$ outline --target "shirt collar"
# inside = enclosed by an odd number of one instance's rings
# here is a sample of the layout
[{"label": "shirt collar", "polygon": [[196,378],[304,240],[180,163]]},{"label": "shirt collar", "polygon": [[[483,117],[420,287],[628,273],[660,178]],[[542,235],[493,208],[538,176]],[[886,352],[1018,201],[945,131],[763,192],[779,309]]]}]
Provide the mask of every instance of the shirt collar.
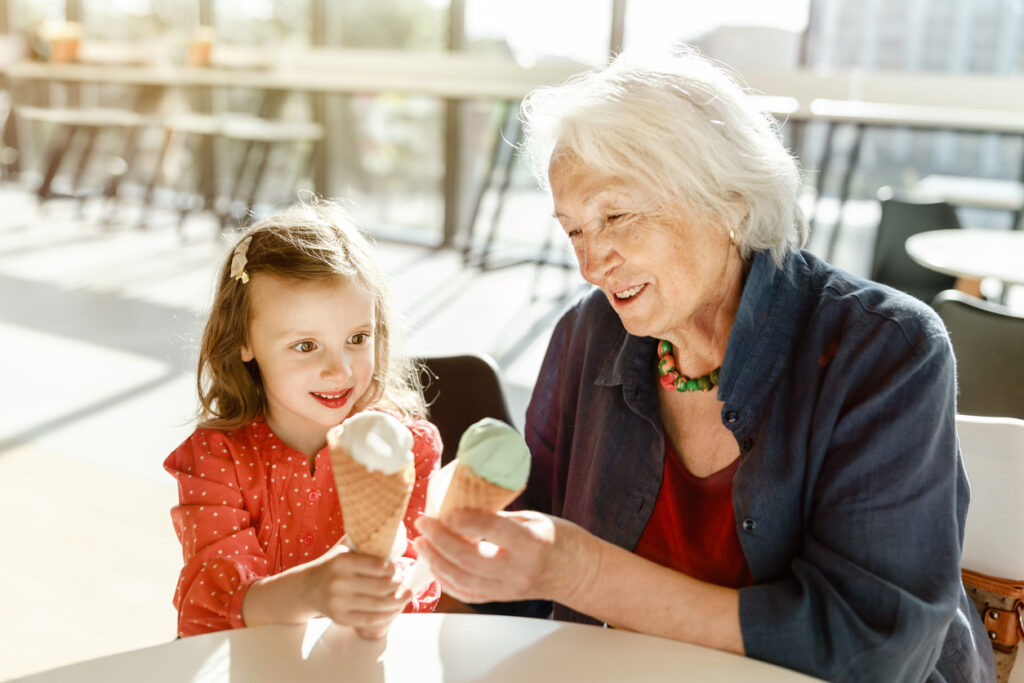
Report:
[{"label": "shirt collar", "polygon": [[798,312],[801,305],[800,293],[808,288],[807,282],[800,283],[804,257],[799,251],[786,254],[781,268],[776,266],[768,251],[755,252],[734,322],[722,367],[719,399],[727,404],[731,402],[743,403],[751,407],[770,392],[773,384],[791,357],[791,350],[796,341]]}]

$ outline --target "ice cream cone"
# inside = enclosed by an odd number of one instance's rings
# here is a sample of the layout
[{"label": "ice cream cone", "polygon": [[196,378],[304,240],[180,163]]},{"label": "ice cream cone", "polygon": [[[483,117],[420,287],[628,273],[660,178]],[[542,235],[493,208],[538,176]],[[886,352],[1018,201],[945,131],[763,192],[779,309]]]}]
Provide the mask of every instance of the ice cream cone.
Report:
[{"label": "ice cream cone", "polygon": [[505,509],[524,489],[511,490],[492,483],[477,474],[467,465],[457,461],[451,480],[440,509],[441,515],[450,510],[469,509],[490,512],[495,512]]},{"label": "ice cream cone", "polygon": [[331,462],[343,518],[345,532],[357,552],[378,557],[387,557],[391,554],[401,522],[405,514],[415,479],[415,469],[412,462],[393,474],[369,470],[344,449],[331,447]]}]

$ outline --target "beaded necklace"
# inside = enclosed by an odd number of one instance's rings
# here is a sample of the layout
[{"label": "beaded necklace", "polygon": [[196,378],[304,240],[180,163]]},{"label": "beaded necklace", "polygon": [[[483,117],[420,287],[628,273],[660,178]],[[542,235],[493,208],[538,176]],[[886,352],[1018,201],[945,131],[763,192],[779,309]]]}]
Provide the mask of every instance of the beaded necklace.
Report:
[{"label": "beaded necklace", "polygon": [[658,345],[658,371],[662,386],[668,389],[674,389],[679,392],[709,391],[719,383],[719,375],[721,367],[712,370],[709,374],[695,378],[687,378],[681,375],[677,368],[672,352],[673,348],[670,342],[661,339]]}]

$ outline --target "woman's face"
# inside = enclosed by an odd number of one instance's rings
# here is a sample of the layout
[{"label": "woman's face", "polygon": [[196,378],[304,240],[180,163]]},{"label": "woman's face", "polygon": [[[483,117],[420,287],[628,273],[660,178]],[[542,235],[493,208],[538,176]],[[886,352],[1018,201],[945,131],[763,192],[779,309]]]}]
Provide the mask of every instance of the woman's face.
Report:
[{"label": "woman's face", "polygon": [[735,290],[728,278],[734,276],[735,269],[727,268],[729,260],[739,257],[728,236],[728,228],[711,224],[681,210],[667,211],[655,205],[652,198],[640,188],[581,163],[573,155],[558,155],[549,166],[549,178],[555,206],[555,215],[572,242],[583,278],[601,288],[631,334],[672,340],[680,338],[673,331],[689,328],[704,317],[713,317],[724,296]]}]

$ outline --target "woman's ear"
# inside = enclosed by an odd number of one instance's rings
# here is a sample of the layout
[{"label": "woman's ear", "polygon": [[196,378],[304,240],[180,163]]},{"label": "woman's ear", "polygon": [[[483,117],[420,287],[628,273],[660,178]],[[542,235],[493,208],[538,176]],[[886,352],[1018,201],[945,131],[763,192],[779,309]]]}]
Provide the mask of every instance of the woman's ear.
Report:
[{"label": "woman's ear", "polygon": [[251,350],[247,345],[242,345],[240,352],[241,360],[245,363],[249,362],[255,358],[254,354]]}]

